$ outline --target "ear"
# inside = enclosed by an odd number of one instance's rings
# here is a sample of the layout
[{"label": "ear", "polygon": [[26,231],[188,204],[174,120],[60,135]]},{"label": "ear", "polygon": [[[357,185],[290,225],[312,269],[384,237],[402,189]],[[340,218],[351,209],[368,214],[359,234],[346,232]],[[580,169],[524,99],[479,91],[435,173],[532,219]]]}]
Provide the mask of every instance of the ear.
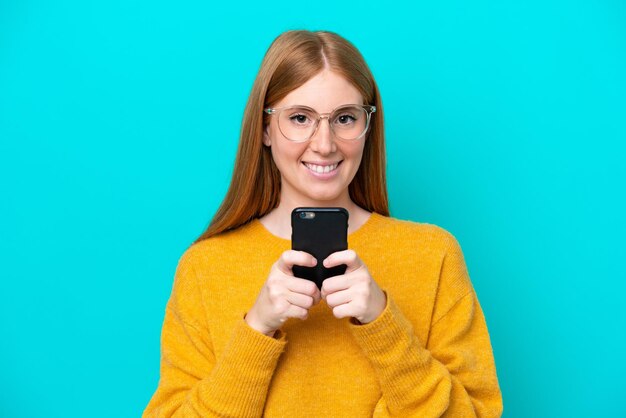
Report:
[{"label": "ear", "polygon": [[263,136],[263,144],[268,147],[270,147],[271,146],[271,142],[269,134],[269,125],[266,125],[264,129]]}]

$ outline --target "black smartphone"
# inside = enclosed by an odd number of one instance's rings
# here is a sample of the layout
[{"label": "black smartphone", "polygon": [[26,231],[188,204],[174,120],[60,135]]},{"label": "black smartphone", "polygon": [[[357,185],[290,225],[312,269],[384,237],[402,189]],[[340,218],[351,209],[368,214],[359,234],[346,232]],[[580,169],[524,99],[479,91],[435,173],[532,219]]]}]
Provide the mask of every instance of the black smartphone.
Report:
[{"label": "black smartphone", "polygon": [[335,208],[301,207],[293,210],[291,215],[292,235],[292,249],[309,253],[317,259],[317,265],[313,267],[293,266],[294,276],[310,280],[316,283],[317,287],[321,289],[323,281],[329,277],[344,274],[347,266],[341,265],[330,268],[325,268],[322,263],[324,259],[334,252],[348,249],[347,234],[349,213],[343,208]]}]

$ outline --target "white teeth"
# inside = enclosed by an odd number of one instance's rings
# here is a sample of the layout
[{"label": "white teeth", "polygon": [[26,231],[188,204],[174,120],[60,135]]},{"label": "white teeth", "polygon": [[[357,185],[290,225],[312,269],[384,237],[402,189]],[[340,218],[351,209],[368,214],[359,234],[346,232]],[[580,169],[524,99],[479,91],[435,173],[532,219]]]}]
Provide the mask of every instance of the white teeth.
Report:
[{"label": "white teeth", "polygon": [[338,165],[338,163],[337,163],[330,165],[323,166],[307,163],[304,164],[311,170],[321,174],[328,173],[336,169]]}]

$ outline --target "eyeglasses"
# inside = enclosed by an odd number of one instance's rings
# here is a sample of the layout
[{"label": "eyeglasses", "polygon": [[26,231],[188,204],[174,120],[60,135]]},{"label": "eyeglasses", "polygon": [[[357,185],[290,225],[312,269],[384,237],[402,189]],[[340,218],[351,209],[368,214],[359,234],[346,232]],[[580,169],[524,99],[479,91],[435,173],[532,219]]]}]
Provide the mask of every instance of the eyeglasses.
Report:
[{"label": "eyeglasses", "polygon": [[330,128],[335,137],[345,140],[356,140],[360,138],[367,132],[372,114],[376,111],[376,106],[350,104],[341,106],[328,113],[320,114],[310,107],[298,105],[278,108],[269,108],[263,109],[268,115],[277,115],[279,131],[289,140],[295,142],[303,142],[308,140],[316,133],[321,119],[328,119]]}]

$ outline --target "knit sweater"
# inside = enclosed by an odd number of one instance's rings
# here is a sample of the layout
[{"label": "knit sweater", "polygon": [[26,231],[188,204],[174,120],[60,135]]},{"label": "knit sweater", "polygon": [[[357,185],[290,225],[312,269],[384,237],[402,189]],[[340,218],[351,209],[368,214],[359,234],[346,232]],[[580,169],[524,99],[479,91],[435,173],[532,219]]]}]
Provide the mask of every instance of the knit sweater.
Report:
[{"label": "knit sweater", "polygon": [[398,220],[373,213],[366,223],[348,237],[349,247],[357,253],[387,297],[386,307],[377,319],[367,324],[358,324],[348,318],[336,319],[324,301],[312,307],[306,320],[289,319],[272,338],[256,331],[243,320],[247,310],[252,307],[273,263],[290,247],[290,241],[274,236],[256,219],[241,227],[197,243],[185,251],[178,263],[171,295],[166,307],[161,339],[160,383],[142,416],[147,417],[430,417],[494,417],[502,414],[502,402],[487,326],[457,240],[448,232],[437,226]]}]

